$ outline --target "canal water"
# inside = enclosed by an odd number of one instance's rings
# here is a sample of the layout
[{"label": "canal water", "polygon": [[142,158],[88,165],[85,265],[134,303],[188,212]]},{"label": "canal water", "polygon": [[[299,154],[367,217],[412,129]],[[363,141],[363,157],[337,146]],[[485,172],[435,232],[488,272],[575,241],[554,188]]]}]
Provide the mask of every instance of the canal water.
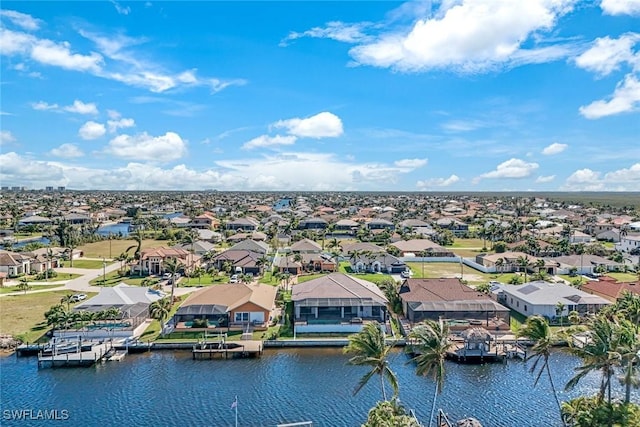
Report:
[{"label": "canal water", "polygon": [[108,235],[127,237],[130,233],[129,229],[130,225],[129,223],[116,223],[108,225],[102,226],[97,229],[96,233],[103,236],[110,236]]},{"label": "canal water", "polygon": [[[89,368],[38,369],[35,358],[19,358],[12,356],[0,358],[0,403],[2,411],[24,409],[69,411],[65,425],[208,426],[233,426],[235,412],[230,407],[237,395],[239,426],[274,426],[280,423],[312,421],[314,426],[359,426],[365,421],[368,410],[381,398],[380,383],[376,375],[356,397],[351,392],[366,369],[347,365],[347,357],[338,349],[291,349],[287,350],[266,350],[262,357],[251,359],[193,361],[189,352],[155,352],[127,356],[122,362],[109,362]],[[438,398],[438,405],[455,420],[468,416],[475,416],[486,426],[524,427],[559,426],[556,406],[544,376],[534,389],[534,378],[523,361],[510,361],[506,364],[462,365],[447,363],[447,376],[443,393]],[[435,384],[431,379],[415,375],[414,366],[402,352],[396,352],[391,360],[391,366],[399,378],[401,402],[413,410],[426,426]],[[560,387],[566,383],[580,360],[559,352],[552,355],[551,368]],[[573,392],[560,391],[560,398],[566,400],[582,392],[592,394],[597,390],[598,376],[590,375]],[[30,425],[2,419],[1,425]],[[41,421],[32,421],[33,425],[47,425]],[[637,389],[633,399],[640,400]]]}]

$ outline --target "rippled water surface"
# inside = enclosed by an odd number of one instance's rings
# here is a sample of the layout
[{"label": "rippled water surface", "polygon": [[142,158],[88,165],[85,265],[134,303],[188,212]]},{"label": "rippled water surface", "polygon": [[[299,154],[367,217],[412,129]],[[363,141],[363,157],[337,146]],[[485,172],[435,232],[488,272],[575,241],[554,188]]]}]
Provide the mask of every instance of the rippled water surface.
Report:
[{"label": "rippled water surface", "polygon": [[[270,351],[255,359],[192,361],[189,352],[158,352],[127,356],[122,362],[110,362],[90,368],[38,369],[35,358],[0,358],[1,409],[67,409],[70,420],[53,422],[58,425],[179,426],[233,426],[235,412],[230,408],[235,396],[239,402],[239,426],[274,426],[280,423],[312,420],[315,426],[358,426],[365,420],[368,409],[381,398],[380,383],[376,376],[356,397],[351,392],[366,369],[346,365],[347,357],[338,349],[297,349]],[[511,361],[506,364],[478,365],[447,364],[447,377],[443,393],[438,396],[438,405],[455,419],[470,415],[477,418],[486,426],[558,426],[557,411],[545,377],[534,389],[532,376],[523,362]],[[433,382],[429,378],[417,377],[405,354],[395,353],[390,364],[399,377],[401,402],[416,411],[418,418],[426,424],[434,392]],[[558,352],[552,356],[552,369],[560,388],[567,382],[579,360]],[[566,400],[581,392],[594,393],[599,379],[591,375],[572,393],[560,392],[560,398]],[[46,425],[46,422],[34,421],[31,425]],[[3,419],[1,425],[13,425]],[[640,399],[637,391],[633,399]]]}]

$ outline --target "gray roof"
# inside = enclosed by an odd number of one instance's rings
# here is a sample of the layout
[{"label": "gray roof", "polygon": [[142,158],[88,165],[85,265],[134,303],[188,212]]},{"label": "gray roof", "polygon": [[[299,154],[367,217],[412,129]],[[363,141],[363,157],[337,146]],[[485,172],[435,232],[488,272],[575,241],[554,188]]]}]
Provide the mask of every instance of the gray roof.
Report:
[{"label": "gray roof", "polygon": [[252,239],[247,239],[237,243],[228,249],[231,250],[246,250],[262,254],[266,254],[269,250],[269,246],[266,242],[251,240]]},{"label": "gray roof", "polygon": [[94,297],[79,304],[74,308],[83,310],[90,306],[107,306],[130,305],[138,303],[143,303],[150,304],[166,296],[162,292],[153,290],[145,287],[131,286],[124,283],[121,283],[113,287],[109,287],[101,288],[99,294]]},{"label": "gray roof", "polygon": [[554,305],[561,301],[565,305],[588,304],[594,304],[605,305],[610,304],[610,301],[595,295],[590,294],[568,285],[560,283],[552,283],[544,281],[536,281],[518,285],[501,284],[498,288],[507,294],[516,297],[533,305]]},{"label": "gray roof", "polygon": [[[377,305],[383,306],[387,304],[387,300],[382,291],[378,286],[371,282],[341,273],[333,273],[306,282],[295,285],[292,292],[292,301],[299,305],[303,305],[306,300],[314,305]],[[349,301],[345,304],[340,301]],[[330,302],[326,300],[334,300]]]}]

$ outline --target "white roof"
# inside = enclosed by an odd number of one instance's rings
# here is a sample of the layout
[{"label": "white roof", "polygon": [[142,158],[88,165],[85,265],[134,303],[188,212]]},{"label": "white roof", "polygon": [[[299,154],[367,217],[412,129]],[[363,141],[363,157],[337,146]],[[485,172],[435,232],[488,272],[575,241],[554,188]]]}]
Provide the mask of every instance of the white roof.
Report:
[{"label": "white roof", "polygon": [[164,293],[145,287],[131,286],[124,283],[121,283],[113,287],[109,287],[101,288],[99,294],[92,298],[87,300],[76,306],[76,309],[86,306],[90,306],[103,305],[107,306],[120,305],[130,305],[138,303],[143,303],[150,304],[164,297]]},{"label": "white roof", "polygon": [[536,281],[518,285],[513,285],[503,284],[499,285],[500,289],[507,294],[518,298],[533,305],[554,305],[560,302],[566,305],[591,304],[607,305],[612,302],[598,296],[587,293],[571,286],[560,283],[552,283],[544,281]]}]

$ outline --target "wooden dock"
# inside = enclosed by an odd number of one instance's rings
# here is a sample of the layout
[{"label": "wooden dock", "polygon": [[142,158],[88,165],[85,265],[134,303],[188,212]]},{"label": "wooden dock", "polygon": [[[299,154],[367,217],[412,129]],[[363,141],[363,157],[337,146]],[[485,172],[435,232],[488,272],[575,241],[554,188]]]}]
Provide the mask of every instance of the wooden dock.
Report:
[{"label": "wooden dock", "polygon": [[112,345],[111,342],[93,345],[90,351],[82,351],[59,354],[43,355],[42,352],[38,355],[38,368],[49,367],[59,367],[90,366],[104,359],[107,354],[111,349]]},{"label": "wooden dock", "polygon": [[263,349],[263,345],[262,341],[246,340],[227,342],[223,341],[207,342],[203,342],[193,346],[192,351],[193,360],[198,360],[220,358],[254,357],[262,354]]}]

